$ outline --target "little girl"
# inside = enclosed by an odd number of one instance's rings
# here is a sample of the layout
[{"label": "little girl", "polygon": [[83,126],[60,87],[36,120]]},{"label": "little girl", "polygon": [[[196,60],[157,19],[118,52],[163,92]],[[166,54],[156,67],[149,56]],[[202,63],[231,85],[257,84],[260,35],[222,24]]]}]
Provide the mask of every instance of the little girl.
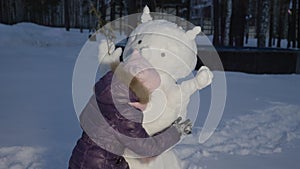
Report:
[{"label": "little girl", "polygon": [[[81,114],[80,117],[81,126],[84,130],[82,136],[78,141],[73,150],[69,163],[69,169],[129,169],[129,165],[123,157],[124,150],[129,149],[135,153],[142,156],[149,157],[157,156],[178,142],[181,136],[185,132],[184,128],[190,128],[191,123],[178,123],[178,121],[166,129],[150,137],[142,126],[143,116],[142,110],[146,107],[151,93],[160,85],[160,79],[158,74],[145,59],[140,56],[138,51],[134,50],[133,54],[124,63],[116,64],[112,66],[113,71],[109,72],[100,79],[96,84],[94,90],[94,94]],[[88,125],[90,130],[86,130]]]}]

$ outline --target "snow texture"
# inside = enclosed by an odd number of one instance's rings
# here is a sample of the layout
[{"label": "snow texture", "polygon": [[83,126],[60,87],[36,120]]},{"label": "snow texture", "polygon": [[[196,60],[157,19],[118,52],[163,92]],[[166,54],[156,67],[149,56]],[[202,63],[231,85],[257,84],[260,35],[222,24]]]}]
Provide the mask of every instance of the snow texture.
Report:
[{"label": "snow texture", "polygon": [[186,166],[183,168],[194,168],[190,166],[199,166],[199,159],[224,153],[235,155],[258,155],[280,153],[286,144],[296,139],[300,139],[300,107],[298,106],[281,103],[270,103],[271,107],[261,110],[257,110],[227,121],[224,126],[220,127],[208,141],[202,145],[200,145],[196,142],[197,134],[187,138],[179,145],[176,148],[178,154]]},{"label": "snow texture", "polygon": [[3,169],[35,169],[42,168],[43,163],[43,159],[41,159],[41,154],[43,153],[43,149],[41,148],[30,147],[24,146],[23,147],[19,146],[15,146],[11,147],[4,147],[0,148],[0,168]]}]

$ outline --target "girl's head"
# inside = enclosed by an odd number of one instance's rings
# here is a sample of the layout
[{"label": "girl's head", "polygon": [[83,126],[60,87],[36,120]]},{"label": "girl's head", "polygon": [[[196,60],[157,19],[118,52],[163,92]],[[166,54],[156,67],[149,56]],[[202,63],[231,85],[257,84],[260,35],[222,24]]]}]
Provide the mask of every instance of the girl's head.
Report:
[{"label": "girl's head", "polygon": [[115,73],[118,77],[120,79],[126,84],[130,87],[130,88],[136,95],[141,103],[146,103],[149,101],[149,97],[152,92],[160,86],[161,81],[160,76],[154,67],[144,58],[140,55],[139,51],[135,49],[127,60],[119,64],[112,66],[112,68],[115,72]]},{"label": "girl's head", "polygon": [[128,60],[126,60],[124,68],[131,74],[151,92],[152,92],[157,88],[160,86],[161,80],[159,75],[155,68],[144,58],[141,56],[139,51],[135,49],[132,54]]}]

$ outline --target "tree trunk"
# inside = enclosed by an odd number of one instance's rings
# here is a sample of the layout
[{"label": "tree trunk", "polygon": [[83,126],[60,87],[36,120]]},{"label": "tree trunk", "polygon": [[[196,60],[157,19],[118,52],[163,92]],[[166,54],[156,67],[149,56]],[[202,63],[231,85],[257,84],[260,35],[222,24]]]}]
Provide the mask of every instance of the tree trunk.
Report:
[{"label": "tree trunk", "polygon": [[283,36],[283,16],[284,18],[283,14],[284,8],[284,4],[283,6],[284,2],[283,1],[279,1],[280,12],[279,19],[278,29],[276,30],[278,30],[278,34],[277,47],[280,48],[281,46],[281,40]]},{"label": "tree trunk", "polygon": [[234,45],[238,47],[243,47],[244,39],[245,27],[246,21],[246,17],[248,2],[248,0],[242,0],[244,1],[236,0],[232,0],[232,8],[231,27],[231,33],[230,44]]},{"label": "tree trunk", "polygon": [[[292,0],[292,9],[289,9],[288,20],[288,39],[287,48],[290,48],[291,46],[296,47],[296,19],[297,19],[296,15],[296,11],[297,5],[296,6],[297,0]],[[292,46],[291,44],[292,42]]]},{"label": "tree trunk", "polygon": [[9,9],[8,7],[9,14],[8,21],[9,24],[13,24],[13,19],[14,15],[13,14],[13,4],[11,0],[8,1],[8,5]]},{"label": "tree trunk", "polygon": [[1,23],[5,23],[5,19],[4,21],[5,15],[5,10],[4,1],[0,1],[0,21]]},{"label": "tree trunk", "polygon": [[110,4],[111,8],[110,15],[110,21],[114,21],[115,20],[115,16],[116,8],[115,9],[116,5],[115,0],[111,0]]},{"label": "tree trunk", "polygon": [[151,12],[155,12],[156,10],[156,1],[154,0],[145,0],[146,4],[149,8]]},{"label": "tree trunk", "polygon": [[226,1],[221,1],[220,4],[220,12],[221,10],[220,19],[220,32],[221,36],[220,43],[221,46],[224,46],[225,28],[226,13],[226,9],[225,7]]},{"label": "tree trunk", "polygon": [[[191,0],[187,0],[186,6],[187,14],[186,13],[187,16],[186,17],[187,21],[190,21],[191,17]],[[189,27],[189,24],[187,24],[187,29],[191,29]]]},{"label": "tree trunk", "polygon": [[261,2],[262,9],[261,7],[261,16],[259,16],[260,18],[260,28],[258,36],[258,42],[257,46],[260,47],[265,47],[266,45],[266,34],[268,29],[269,23],[269,14],[270,0],[261,0],[262,4]]},{"label": "tree trunk", "polygon": [[293,28],[292,24],[293,26],[292,21],[292,14],[290,13],[291,11],[289,8],[288,19],[288,29],[287,42],[288,40],[287,44],[287,48],[290,48],[291,47],[292,33],[292,26]]},{"label": "tree trunk", "polygon": [[248,44],[250,29],[250,23],[252,19],[253,10],[254,6],[253,2],[255,1],[253,0],[249,0],[248,5],[247,14],[245,26],[245,32],[246,30],[245,35],[245,43]]},{"label": "tree trunk", "polygon": [[290,0],[280,0],[279,3],[280,8],[280,12],[278,28],[277,31],[278,29],[278,34],[277,47],[281,47],[281,41],[284,37],[285,33],[285,29],[284,28],[286,27],[285,23],[286,25],[285,19],[286,21],[287,12],[289,5]]},{"label": "tree trunk", "polygon": [[279,34],[278,29],[279,19],[281,14],[280,13],[280,7],[279,0],[274,0],[273,13],[274,17],[273,18],[273,37],[272,44],[273,46],[277,44],[276,43],[278,36],[278,32]]},{"label": "tree trunk", "polygon": [[70,29],[70,22],[69,7],[69,0],[64,0],[64,13],[65,19],[64,17],[65,23],[66,32],[67,31],[71,30]]},{"label": "tree trunk", "polygon": [[244,45],[244,39],[245,31],[246,19],[247,11],[249,0],[241,0],[243,1],[238,1],[238,5],[240,10],[238,10],[237,16],[238,14],[237,21],[237,34],[235,39],[236,41],[236,46],[239,47],[243,47]]},{"label": "tree trunk", "polygon": [[15,1],[16,9],[16,21],[15,21],[16,23],[20,22],[24,20],[24,7],[25,9],[24,4],[25,3],[21,0],[17,0]]},{"label": "tree trunk", "polygon": [[300,0],[298,0],[298,33],[297,37],[298,39],[298,48],[300,48],[300,15],[299,17],[300,13]]},{"label": "tree trunk", "polygon": [[260,29],[261,23],[260,25],[261,21],[262,9],[262,0],[257,0],[256,3],[256,10],[257,8],[256,13],[256,37],[257,39],[260,33]]},{"label": "tree trunk", "polygon": [[138,12],[137,9],[137,5],[136,7],[137,3],[137,0],[128,0],[128,14],[133,14]]},{"label": "tree trunk", "polygon": [[102,0],[101,3],[101,8],[100,6],[101,10],[100,8],[101,16],[102,24],[97,23],[100,25],[97,27],[101,27],[105,25],[106,19],[106,5],[104,0]]},{"label": "tree trunk", "polygon": [[79,24],[81,34],[83,31],[83,23],[84,25],[83,20],[83,13],[82,4],[82,0],[79,0]]},{"label": "tree trunk", "polygon": [[238,0],[232,0],[232,12],[231,23],[230,38],[230,45],[232,46],[236,46],[236,37],[238,33],[237,22],[238,12],[236,11],[240,10],[236,7],[238,7]]},{"label": "tree trunk", "polygon": [[226,15],[225,22],[224,37],[224,44],[225,46],[229,46],[230,36],[230,27],[231,23],[232,9],[232,0],[226,0]]},{"label": "tree trunk", "polygon": [[274,0],[271,0],[269,15],[270,15],[270,22],[269,33],[269,37],[268,46],[271,47],[272,47],[273,31],[274,31],[273,27],[274,29]]},{"label": "tree trunk", "polygon": [[213,0],[213,4],[214,16],[214,28],[213,43],[215,46],[219,46],[219,31],[220,33],[219,29],[219,25],[220,27],[219,22],[219,0]]},{"label": "tree trunk", "polygon": [[292,47],[293,46],[294,49],[296,46],[296,34],[297,28],[296,30],[297,16],[297,0],[292,0],[292,22],[291,37],[293,43]]},{"label": "tree trunk", "polygon": [[[127,1],[128,5],[127,3],[128,9],[128,13],[129,15],[134,14],[138,12],[137,9],[138,9],[137,6],[137,0],[129,0]],[[128,35],[130,34],[132,30],[131,30],[130,26],[131,27],[134,28],[137,26],[138,19],[135,17],[129,17],[130,19],[128,20],[128,24],[130,27],[128,27],[127,26],[126,33]]]},{"label": "tree trunk", "polygon": [[1,23],[5,23],[5,19],[4,21],[5,16],[5,12],[4,1],[0,1],[0,21]]}]

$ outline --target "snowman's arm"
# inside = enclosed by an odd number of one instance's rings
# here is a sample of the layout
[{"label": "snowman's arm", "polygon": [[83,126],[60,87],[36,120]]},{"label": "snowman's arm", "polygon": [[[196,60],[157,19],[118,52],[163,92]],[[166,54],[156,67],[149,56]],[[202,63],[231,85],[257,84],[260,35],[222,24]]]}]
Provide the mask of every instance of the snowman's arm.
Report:
[{"label": "snowman's arm", "polygon": [[202,66],[197,73],[196,77],[194,78],[183,82],[179,85],[181,89],[182,93],[186,94],[187,96],[191,96],[192,94],[198,90],[200,90],[206,87],[211,84],[213,78],[213,74],[212,73],[207,66]]},{"label": "snowman's arm", "polygon": [[195,92],[198,90],[197,85],[197,83],[196,78],[195,78],[182,82],[179,86],[180,88],[182,93],[189,97],[190,96]]}]

